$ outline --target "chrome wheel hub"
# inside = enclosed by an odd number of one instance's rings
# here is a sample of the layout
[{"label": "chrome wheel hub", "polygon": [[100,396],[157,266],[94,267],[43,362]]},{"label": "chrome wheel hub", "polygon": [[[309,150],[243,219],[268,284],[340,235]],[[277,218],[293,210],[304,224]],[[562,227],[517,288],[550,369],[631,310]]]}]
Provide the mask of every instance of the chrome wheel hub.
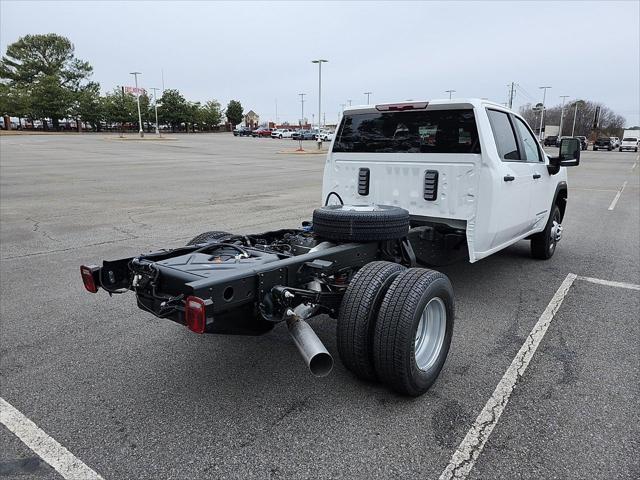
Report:
[{"label": "chrome wheel hub", "polygon": [[432,367],[438,358],[443,345],[445,336],[447,319],[446,307],[442,299],[435,297],[428,302],[423,311],[416,331],[415,342],[415,357],[416,363],[419,369],[425,371]]}]

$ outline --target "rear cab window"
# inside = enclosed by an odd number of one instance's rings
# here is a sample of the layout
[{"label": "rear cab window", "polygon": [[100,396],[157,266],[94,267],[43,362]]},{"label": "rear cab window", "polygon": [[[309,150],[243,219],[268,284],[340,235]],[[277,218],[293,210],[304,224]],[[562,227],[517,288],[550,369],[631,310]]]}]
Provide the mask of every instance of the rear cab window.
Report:
[{"label": "rear cab window", "polygon": [[345,114],[336,135],[332,152],[396,153],[481,153],[480,146],[474,113],[472,109],[457,109],[455,110],[429,110],[402,112],[383,112],[349,113]]}]

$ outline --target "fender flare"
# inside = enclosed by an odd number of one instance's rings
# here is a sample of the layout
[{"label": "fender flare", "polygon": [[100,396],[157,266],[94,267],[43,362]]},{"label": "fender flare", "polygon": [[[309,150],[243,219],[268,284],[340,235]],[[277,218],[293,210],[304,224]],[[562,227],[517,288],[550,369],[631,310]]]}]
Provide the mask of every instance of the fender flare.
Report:
[{"label": "fender flare", "polygon": [[568,187],[566,181],[561,181],[557,184],[552,204],[552,206],[557,204],[560,210],[561,214],[561,219],[563,219],[565,214],[568,197]]}]

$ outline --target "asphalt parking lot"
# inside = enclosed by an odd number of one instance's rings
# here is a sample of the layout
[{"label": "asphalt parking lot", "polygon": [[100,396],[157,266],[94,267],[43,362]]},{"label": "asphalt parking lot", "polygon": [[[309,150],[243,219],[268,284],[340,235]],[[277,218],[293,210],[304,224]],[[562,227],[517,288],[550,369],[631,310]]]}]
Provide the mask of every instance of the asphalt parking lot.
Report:
[{"label": "asphalt parking lot", "polygon": [[[428,393],[416,400],[398,396],[379,385],[357,381],[338,361],[331,375],[321,380],[310,376],[282,324],[264,337],[198,336],[175,324],[139,311],[132,295],[114,298],[84,292],[78,266],[180,244],[204,230],[251,232],[299,225],[320,202],[324,156],[278,154],[296,142],[202,134],[161,141],[120,141],[105,135],[3,136],[0,140],[0,208],[1,356],[0,396],[104,479],[225,478],[243,479],[362,478],[436,479],[443,476],[519,351],[570,273],[575,275],[525,372],[520,377],[484,445],[453,471],[473,479],[555,478],[636,479],[640,477],[640,193],[638,153],[582,151],[581,166],[569,170],[569,201],[562,240],[554,257],[546,262],[530,259],[528,242],[522,242],[475,264],[461,263],[441,269],[451,278],[456,294],[456,322],[450,355],[440,377]],[[0,424],[0,477],[20,479],[63,478]],[[322,316],[310,321],[336,359],[335,320]]]}]

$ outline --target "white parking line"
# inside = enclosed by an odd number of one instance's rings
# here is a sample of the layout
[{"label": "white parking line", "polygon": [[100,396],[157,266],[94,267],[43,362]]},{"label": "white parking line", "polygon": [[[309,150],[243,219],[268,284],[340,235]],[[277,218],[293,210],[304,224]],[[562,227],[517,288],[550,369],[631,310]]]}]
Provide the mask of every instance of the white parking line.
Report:
[{"label": "white parking line", "polygon": [[519,378],[522,377],[555,315],[572,285],[576,279],[606,286],[636,290],[640,290],[640,285],[622,282],[618,282],[589,277],[578,276],[570,272],[554,295],[532,330],[483,409],[451,458],[449,463],[440,476],[438,480],[464,479],[468,476],[505,408]]},{"label": "white parking line", "polygon": [[0,422],[13,433],[28,447],[53,468],[64,478],[70,480],[104,480],[101,476],[91,469],[55,440],[48,435],[33,422],[0,396]]},{"label": "white parking line", "polygon": [[633,172],[633,171],[636,167],[637,166],[637,162],[634,162],[633,166],[632,164],[631,172]]},{"label": "white parking line", "polygon": [[610,281],[591,277],[580,276],[578,279],[597,284],[614,287],[623,288],[634,290],[640,290],[640,285],[621,282]]},{"label": "white parking line", "polygon": [[625,181],[622,186],[618,191],[616,195],[610,205],[608,209],[610,211],[614,209],[623,191],[627,184],[627,181]]},{"label": "white parking line", "polygon": [[464,479],[470,472],[505,408],[518,380],[522,376],[536,351],[548,328],[571,286],[578,276],[570,273],[561,284],[505,373],[488,401],[454,454],[451,458],[449,463],[440,476],[439,480]]}]

